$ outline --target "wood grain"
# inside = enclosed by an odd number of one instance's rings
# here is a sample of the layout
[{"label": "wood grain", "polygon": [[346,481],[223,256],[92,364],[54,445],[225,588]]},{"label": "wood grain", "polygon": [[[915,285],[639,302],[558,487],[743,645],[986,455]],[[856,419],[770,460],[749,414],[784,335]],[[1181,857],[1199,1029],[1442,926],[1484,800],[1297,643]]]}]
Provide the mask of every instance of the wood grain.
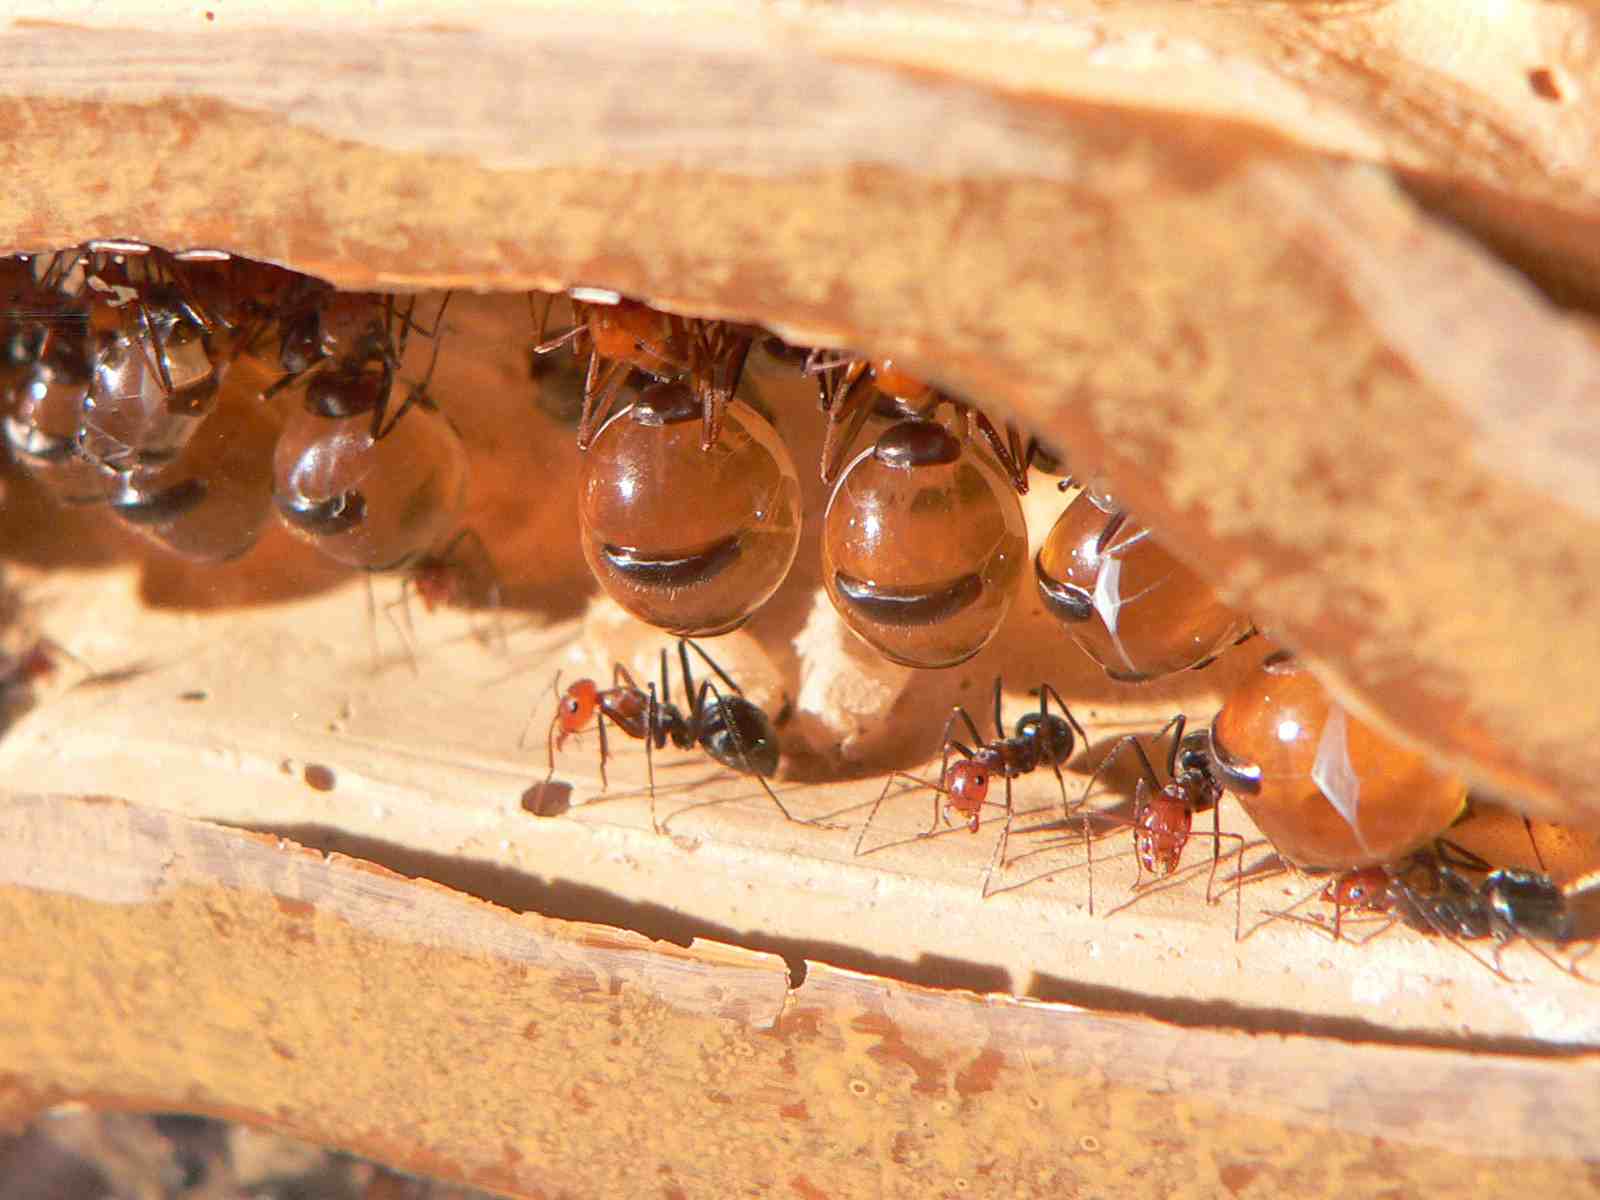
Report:
[{"label": "wood grain", "polygon": [[[516,914],[346,858],[113,801],[10,793],[0,801],[0,992],[10,1013],[45,1009],[55,1020],[0,1024],[6,1065],[0,1107],[11,1121],[69,1097],[107,1106],[175,1107],[265,1123],[417,1170],[518,1195],[925,1195],[930,1188],[1032,1197],[1103,1191],[1129,1196],[1297,1191],[1326,1196],[1376,1191],[1583,1187],[1593,1146],[1595,1063],[1191,1029],[1053,1005],[916,988],[815,965],[793,989],[779,959],[700,942],[681,949],[601,928]],[[1462,1123],[1464,1096],[1498,1119]]]}]

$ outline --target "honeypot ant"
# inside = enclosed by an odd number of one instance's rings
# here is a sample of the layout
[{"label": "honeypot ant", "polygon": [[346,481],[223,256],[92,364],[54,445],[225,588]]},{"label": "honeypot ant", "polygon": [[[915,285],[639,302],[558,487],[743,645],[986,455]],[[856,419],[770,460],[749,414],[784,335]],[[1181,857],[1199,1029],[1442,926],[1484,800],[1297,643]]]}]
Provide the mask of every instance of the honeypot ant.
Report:
[{"label": "honeypot ant", "polygon": [[[989,883],[997,865],[1004,870],[1005,853],[1015,813],[1011,781],[1048,765],[1057,777],[1065,810],[1066,795],[1061,766],[1071,759],[1075,747],[1074,734],[1087,746],[1087,735],[1057,691],[1046,682],[1038,687],[1039,708],[1020,717],[1008,737],[1002,714],[1002,680],[996,676],[993,696],[994,738],[985,741],[965,706],[955,705],[947,719],[942,736],[940,779],[936,783],[902,771],[891,771],[859,832],[854,851],[858,857],[870,826],[897,777],[934,790],[932,825],[920,838],[937,833],[941,819],[951,826],[950,811],[959,815],[971,833],[977,834],[993,776],[998,775],[1005,783],[1005,823],[982,881],[982,897],[990,896]],[[972,745],[953,737],[958,722],[964,724]],[[1048,709],[1052,699],[1060,710],[1059,716]],[[952,751],[961,757],[952,764]],[[948,798],[941,807],[940,796]]]},{"label": "honeypot ant", "polygon": [[[669,744],[683,750],[699,747],[715,760],[739,774],[753,776],[786,820],[800,824],[815,824],[794,817],[766,780],[777,771],[780,751],[778,736],[765,712],[743,696],[742,690],[704,649],[690,639],[678,639],[678,650],[686,700],[691,707],[687,715],[671,700],[666,648],[660,651],[660,693],[653,682],[641,689],[621,662],[613,665],[612,686],[602,690],[594,680],[583,677],[557,693],[558,701],[548,732],[549,771],[546,786],[554,776],[556,751],[564,747],[567,738],[580,735],[593,719],[598,730],[602,791],[608,786],[605,764],[609,753],[605,728],[608,721],[630,737],[645,743],[653,831],[664,832],[657,819],[653,751]],[[691,647],[732,694],[724,694],[711,679],[703,679],[696,690],[688,654]],[[527,743],[525,727],[520,745]],[[559,674],[553,686],[559,689]]]},{"label": "honeypot ant", "polygon": [[701,450],[708,450],[719,438],[723,413],[736,392],[754,332],[727,322],[676,316],[604,289],[576,287],[567,293],[575,324],[559,334],[547,337],[549,314],[555,296],[545,295],[541,309],[533,293],[528,296],[536,331],[533,354],[544,355],[570,344],[575,354],[589,354],[576,442],[585,452],[635,369],[663,383],[686,376],[698,401],[703,405]]},{"label": "honeypot ant", "polygon": [[[1078,806],[1083,824],[1089,879],[1089,912],[1093,914],[1093,840],[1089,826],[1092,819],[1115,819],[1104,813],[1093,813],[1086,805],[1095,783],[1129,747],[1134,751],[1141,771],[1135,786],[1132,826],[1138,872],[1133,889],[1138,890],[1146,872],[1160,880],[1175,873],[1192,833],[1194,815],[1209,810],[1213,815],[1213,857],[1207,887],[1207,903],[1212,903],[1221,842],[1226,838],[1238,842],[1239,876],[1243,877],[1244,836],[1220,830],[1220,802],[1225,789],[1212,767],[1209,730],[1204,728],[1186,732],[1186,714],[1178,713],[1154,735],[1157,741],[1171,733],[1164,778],[1157,773],[1138,735],[1131,734],[1121,737],[1090,774]],[[1242,920],[1242,900],[1238,895],[1236,882],[1236,937]]]}]

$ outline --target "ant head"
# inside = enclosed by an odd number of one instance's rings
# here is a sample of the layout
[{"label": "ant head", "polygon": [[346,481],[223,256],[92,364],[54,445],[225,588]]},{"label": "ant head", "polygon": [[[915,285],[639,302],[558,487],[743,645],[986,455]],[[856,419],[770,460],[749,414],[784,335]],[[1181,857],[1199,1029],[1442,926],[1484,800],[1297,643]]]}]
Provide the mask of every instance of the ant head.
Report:
[{"label": "ant head", "polygon": [[456,574],[452,564],[443,559],[427,558],[418,563],[412,570],[411,582],[425,610],[431,614],[439,607],[453,603],[456,591]]},{"label": "ant head", "polygon": [[1136,855],[1143,869],[1158,877],[1170,876],[1177,868],[1192,828],[1192,811],[1175,784],[1170,784],[1158,792],[1153,792],[1145,780],[1141,778],[1136,785],[1134,802]]},{"label": "ant head", "polygon": [[946,791],[949,797],[948,807],[961,815],[966,821],[971,832],[978,832],[981,809],[988,795],[991,773],[990,768],[973,760],[964,759],[948,766],[945,778]]},{"label": "ant head", "polygon": [[1330,882],[1321,894],[1325,900],[1344,908],[1355,908],[1379,911],[1386,909],[1389,905],[1390,880],[1387,872],[1381,867],[1368,867],[1345,874]]},{"label": "ant head", "polygon": [[594,716],[599,704],[599,688],[593,680],[584,678],[572,683],[560,697],[555,718],[555,722],[560,731],[558,746],[568,736],[580,733]]},{"label": "ant head", "polygon": [[18,674],[29,682],[35,682],[53,675],[57,668],[56,658],[48,644],[43,641],[34,645],[23,654],[18,665]]}]

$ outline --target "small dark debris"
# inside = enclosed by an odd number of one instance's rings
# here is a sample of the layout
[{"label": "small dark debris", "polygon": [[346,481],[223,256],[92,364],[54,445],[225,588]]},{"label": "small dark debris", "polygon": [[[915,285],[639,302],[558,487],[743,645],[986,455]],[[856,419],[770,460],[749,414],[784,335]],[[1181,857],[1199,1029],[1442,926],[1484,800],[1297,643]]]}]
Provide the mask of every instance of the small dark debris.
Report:
[{"label": "small dark debris", "polygon": [[307,764],[303,770],[303,777],[306,784],[313,789],[322,792],[330,792],[334,790],[337,784],[337,776],[332,768],[319,764]]},{"label": "small dark debris", "polygon": [[209,694],[206,690],[200,689],[196,689],[183,692],[178,697],[180,701],[193,703],[204,702],[209,699]]},{"label": "small dark debris", "polygon": [[1565,98],[1554,71],[1547,67],[1539,67],[1528,72],[1527,78],[1531,89],[1537,97],[1557,103]]}]

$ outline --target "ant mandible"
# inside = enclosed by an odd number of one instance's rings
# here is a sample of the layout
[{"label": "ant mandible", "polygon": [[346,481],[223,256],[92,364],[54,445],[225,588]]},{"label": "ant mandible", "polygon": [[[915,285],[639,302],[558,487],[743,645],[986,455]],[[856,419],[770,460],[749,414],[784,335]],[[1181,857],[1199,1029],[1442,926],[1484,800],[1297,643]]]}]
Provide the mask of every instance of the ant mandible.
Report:
[{"label": "ant mandible", "polygon": [[[941,818],[949,825],[951,810],[961,816],[970,833],[977,833],[993,775],[999,775],[1005,784],[1005,823],[982,881],[982,897],[988,898],[990,880],[997,866],[1003,871],[1005,850],[1014,818],[1012,780],[1047,765],[1055,772],[1065,808],[1066,796],[1061,766],[1071,759],[1075,746],[1074,735],[1086,746],[1089,738],[1057,691],[1045,682],[1038,688],[1039,708],[1018,718],[1012,736],[1007,736],[1002,713],[1002,680],[996,676],[992,703],[996,737],[986,742],[965,706],[954,705],[943,729],[940,778],[937,784],[905,772],[891,772],[858,835],[854,853],[859,856],[868,830],[897,776],[934,789],[933,822],[923,838],[937,832]],[[971,737],[971,746],[952,736],[959,721]],[[1060,710],[1059,716],[1048,709],[1052,699]],[[952,752],[961,756],[955,763],[950,762]],[[948,797],[941,807],[939,796]]]},{"label": "ant mandible", "polygon": [[[666,648],[660,651],[660,693],[653,682],[641,689],[623,664],[614,664],[611,688],[602,689],[589,677],[577,680],[560,693],[548,735],[549,769],[546,786],[555,773],[555,754],[570,736],[579,735],[593,719],[598,730],[602,791],[608,786],[605,763],[609,753],[605,728],[608,721],[630,737],[645,743],[653,831],[664,832],[657,819],[653,751],[670,744],[684,751],[698,746],[715,760],[739,774],[753,776],[786,820],[802,824],[814,824],[794,817],[766,780],[777,771],[780,750],[778,736],[764,711],[744,697],[741,689],[704,649],[690,639],[679,639],[678,650],[686,700],[691,708],[687,715],[671,700]],[[702,680],[696,690],[688,653],[691,647],[732,695],[723,693],[711,679]]]}]

